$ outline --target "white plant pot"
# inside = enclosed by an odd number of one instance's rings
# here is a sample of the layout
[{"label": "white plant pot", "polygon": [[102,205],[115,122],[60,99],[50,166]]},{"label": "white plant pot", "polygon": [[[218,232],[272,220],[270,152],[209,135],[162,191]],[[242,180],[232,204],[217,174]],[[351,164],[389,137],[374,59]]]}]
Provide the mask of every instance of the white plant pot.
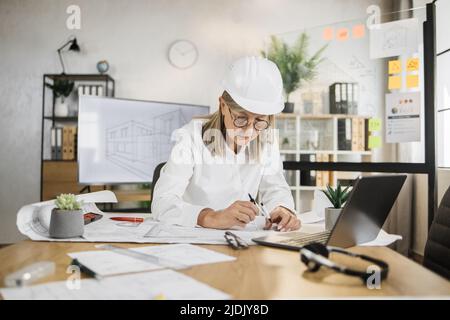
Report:
[{"label": "white plant pot", "polygon": [[68,104],[64,98],[64,100],[60,97],[58,98],[57,98],[55,102],[55,106],[54,113],[56,117],[67,117],[69,114],[69,108]]},{"label": "white plant pot", "polygon": [[326,230],[331,230],[334,226],[338,219],[341,213],[342,209],[342,208],[337,209],[333,207],[327,207],[329,208],[325,208],[325,226]]}]

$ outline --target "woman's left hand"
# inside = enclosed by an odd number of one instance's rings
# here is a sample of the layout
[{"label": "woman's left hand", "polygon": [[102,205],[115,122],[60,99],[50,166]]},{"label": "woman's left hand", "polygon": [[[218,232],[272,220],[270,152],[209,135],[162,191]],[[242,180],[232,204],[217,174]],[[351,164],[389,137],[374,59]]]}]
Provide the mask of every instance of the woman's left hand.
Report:
[{"label": "woman's left hand", "polygon": [[297,230],[301,227],[301,221],[289,210],[283,207],[277,206],[270,214],[271,220],[266,221],[265,229],[270,229],[275,222],[277,225],[277,229],[282,232],[286,231],[290,231]]}]

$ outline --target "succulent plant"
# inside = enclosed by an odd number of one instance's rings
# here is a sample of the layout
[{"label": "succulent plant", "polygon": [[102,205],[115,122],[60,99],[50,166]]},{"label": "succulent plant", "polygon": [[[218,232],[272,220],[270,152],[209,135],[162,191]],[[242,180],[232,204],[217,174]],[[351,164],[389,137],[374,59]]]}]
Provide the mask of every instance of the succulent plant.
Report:
[{"label": "succulent plant", "polygon": [[323,190],[324,195],[325,194],[332,204],[334,208],[338,209],[343,207],[342,206],[344,205],[348,198],[350,194],[349,187],[351,186],[348,186],[343,189],[342,188],[339,182],[338,181],[337,187],[334,189],[328,185],[327,186],[327,190]]},{"label": "succulent plant", "polygon": [[62,194],[56,197],[55,203],[56,207],[60,210],[69,210],[71,211],[76,210],[80,210],[83,204],[83,202],[81,201],[77,201],[75,195],[73,194]]}]

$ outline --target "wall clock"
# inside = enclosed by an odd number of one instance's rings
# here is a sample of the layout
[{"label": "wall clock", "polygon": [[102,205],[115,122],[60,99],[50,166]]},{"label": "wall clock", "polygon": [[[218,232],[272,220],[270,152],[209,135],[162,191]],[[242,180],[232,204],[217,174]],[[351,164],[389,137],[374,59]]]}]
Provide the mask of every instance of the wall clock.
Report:
[{"label": "wall clock", "polygon": [[168,53],[168,59],[171,64],[175,67],[181,69],[186,69],[192,67],[196,62],[198,58],[198,52],[197,48],[193,42],[186,40],[177,40],[170,45]]}]

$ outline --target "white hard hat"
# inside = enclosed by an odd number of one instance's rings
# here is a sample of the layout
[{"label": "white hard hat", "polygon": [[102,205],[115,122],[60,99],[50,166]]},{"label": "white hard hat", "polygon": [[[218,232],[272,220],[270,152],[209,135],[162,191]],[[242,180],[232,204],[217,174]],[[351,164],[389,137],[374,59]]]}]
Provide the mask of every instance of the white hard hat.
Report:
[{"label": "white hard hat", "polygon": [[231,66],[222,82],[224,89],[228,92],[235,102],[248,111],[257,114],[270,115],[280,113],[284,107],[283,88],[283,84],[280,72],[277,66],[271,61],[262,57],[251,56],[241,58],[235,61]]}]

